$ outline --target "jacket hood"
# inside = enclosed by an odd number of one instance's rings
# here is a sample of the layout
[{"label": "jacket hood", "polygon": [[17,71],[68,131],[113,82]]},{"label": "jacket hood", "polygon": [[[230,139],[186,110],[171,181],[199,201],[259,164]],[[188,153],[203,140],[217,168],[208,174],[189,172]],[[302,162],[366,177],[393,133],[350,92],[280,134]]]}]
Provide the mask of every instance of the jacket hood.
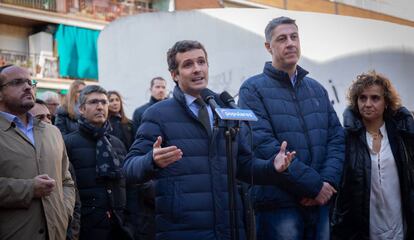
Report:
[{"label": "jacket hood", "polygon": [[[396,127],[399,131],[405,132],[411,135],[414,135],[414,121],[413,116],[409,110],[404,107],[399,108],[392,116],[385,117],[385,122],[391,121],[395,123]],[[343,123],[346,130],[355,132],[360,130],[365,127],[360,116],[360,115],[354,112],[350,106],[343,112]]]},{"label": "jacket hood", "polygon": [[414,135],[414,121],[412,113],[406,108],[404,107],[402,107],[396,111],[392,118],[396,123],[397,128],[398,130],[406,133],[412,135]]},{"label": "jacket hood", "polygon": [[347,107],[343,114],[343,121],[344,129],[355,132],[360,130],[365,127],[364,126],[364,125],[361,118],[360,118],[359,114],[355,113],[352,109],[352,107]]}]

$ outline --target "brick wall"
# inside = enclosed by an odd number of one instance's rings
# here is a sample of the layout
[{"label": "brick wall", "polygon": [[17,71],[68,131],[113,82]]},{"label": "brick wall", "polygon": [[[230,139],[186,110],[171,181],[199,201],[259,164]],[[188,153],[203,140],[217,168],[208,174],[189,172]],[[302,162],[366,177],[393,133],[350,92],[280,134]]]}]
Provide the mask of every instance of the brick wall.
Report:
[{"label": "brick wall", "polygon": [[188,10],[206,8],[220,8],[222,7],[220,4],[219,0],[175,0],[175,9],[178,10]]}]

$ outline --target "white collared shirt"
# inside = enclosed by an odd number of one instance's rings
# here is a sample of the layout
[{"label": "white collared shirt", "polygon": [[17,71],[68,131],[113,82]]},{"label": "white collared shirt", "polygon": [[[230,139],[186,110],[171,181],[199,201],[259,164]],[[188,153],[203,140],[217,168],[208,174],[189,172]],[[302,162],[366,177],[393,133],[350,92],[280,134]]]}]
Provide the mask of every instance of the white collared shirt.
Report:
[{"label": "white collared shirt", "polygon": [[370,221],[369,228],[370,239],[377,240],[385,240],[394,239],[392,240],[404,239],[404,233],[400,185],[398,171],[390,145],[385,125],[385,122],[380,129],[382,136],[380,153],[375,153],[372,151],[373,143],[373,138],[367,131],[366,136],[367,142],[370,149],[371,163],[371,180],[370,203]]}]

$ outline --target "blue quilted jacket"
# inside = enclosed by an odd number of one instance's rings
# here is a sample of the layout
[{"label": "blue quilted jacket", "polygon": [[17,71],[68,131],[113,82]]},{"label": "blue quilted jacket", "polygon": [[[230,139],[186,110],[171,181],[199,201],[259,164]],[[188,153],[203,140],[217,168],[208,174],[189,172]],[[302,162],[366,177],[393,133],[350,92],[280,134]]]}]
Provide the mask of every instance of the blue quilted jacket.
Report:
[{"label": "blue quilted jacket", "polygon": [[[344,158],[344,133],[337,116],[332,106],[327,93],[323,86],[313,79],[306,77],[307,71],[297,66],[297,81],[294,88],[287,73],[275,69],[269,61],[265,65],[263,73],[252,77],[244,82],[240,88],[239,105],[243,108],[248,108],[254,111],[260,120],[252,123],[253,133],[253,144],[255,157],[262,159],[272,159],[278,153],[281,141],[287,141],[289,151],[296,151],[296,157],[292,162],[299,162],[304,165],[307,170],[303,170],[300,176],[302,185],[290,183],[286,184],[277,184],[273,186],[253,186],[252,193],[254,204],[257,210],[266,210],[284,207],[296,207],[301,198],[306,197],[315,198],[319,192],[324,181],[328,182],[337,189],[341,177]],[[291,165],[287,171],[294,175],[299,174]]]},{"label": "blue quilted jacket", "polygon": [[[210,137],[198,119],[187,106],[183,92],[175,86],[173,97],[155,104],[145,111],[141,125],[137,133],[137,137],[125,161],[124,168],[128,180],[134,182],[143,182],[154,178],[155,186],[156,226],[156,238],[172,240],[177,239],[202,240],[230,239],[229,223],[227,175],[227,166],[224,133],[224,129],[214,128]],[[250,143],[246,142],[249,138],[240,137],[234,141],[233,154],[236,158],[237,178],[249,182],[253,181],[259,184],[273,184],[284,181],[294,181],[294,177],[287,174],[276,174],[272,161],[257,160],[253,165]],[[152,153],[153,144],[158,136],[162,136],[163,140],[162,147],[176,145],[183,153],[183,158],[165,168],[157,168],[153,162]],[[236,195],[236,204],[240,239],[245,239],[244,226],[242,220],[243,211],[240,196]],[[244,136],[246,128],[242,127],[242,131],[239,135]],[[219,100],[216,95],[216,101],[222,104]]]}]

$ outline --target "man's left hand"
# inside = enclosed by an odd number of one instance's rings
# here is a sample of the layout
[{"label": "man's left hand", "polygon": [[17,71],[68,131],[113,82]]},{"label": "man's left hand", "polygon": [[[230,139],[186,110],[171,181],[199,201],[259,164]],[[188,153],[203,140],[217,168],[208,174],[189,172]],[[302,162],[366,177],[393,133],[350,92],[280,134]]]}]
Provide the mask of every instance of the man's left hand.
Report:
[{"label": "man's left hand", "polygon": [[291,152],[286,152],[287,142],[285,141],[283,141],[280,147],[280,151],[279,152],[276,156],[274,160],[274,166],[277,172],[280,172],[278,173],[285,171],[289,166],[292,160],[295,156],[296,152],[295,151]]}]

